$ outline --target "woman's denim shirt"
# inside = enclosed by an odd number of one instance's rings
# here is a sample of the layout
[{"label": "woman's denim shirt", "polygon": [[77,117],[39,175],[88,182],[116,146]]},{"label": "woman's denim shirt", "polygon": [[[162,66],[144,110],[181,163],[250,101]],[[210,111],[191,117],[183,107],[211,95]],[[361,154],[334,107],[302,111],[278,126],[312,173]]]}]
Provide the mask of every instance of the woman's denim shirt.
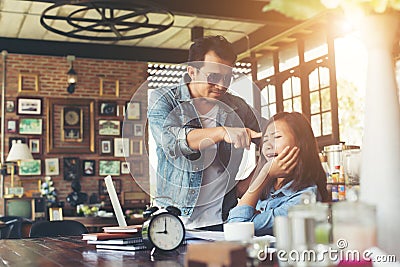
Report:
[{"label": "woman's denim shirt", "polygon": [[[191,130],[202,128],[201,122],[195,108],[186,83],[191,81],[187,74],[179,85],[167,88],[161,88],[153,91],[150,97],[148,115],[149,125],[157,146],[158,165],[157,170],[157,185],[156,194],[158,205],[174,205],[181,209],[183,216],[190,216],[198,198],[202,182],[203,168],[203,163],[200,159],[200,151],[191,149],[188,145],[186,137]],[[217,118],[217,126],[238,127],[247,127],[259,132],[258,121],[253,110],[239,97],[227,93],[216,103],[220,106]],[[222,212],[222,220],[226,219],[230,209],[237,204],[235,185],[235,179],[243,154],[243,149],[235,149],[232,145],[225,142],[219,142],[217,156],[224,167],[228,170],[229,176],[226,186],[226,194],[224,198]]]},{"label": "woman's denim shirt", "polygon": [[229,212],[228,222],[247,222],[251,221],[254,222],[255,234],[259,236],[262,235],[273,235],[274,216],[287,216],[289,207],[300,204],[302,199],[302,194],[306,192],[311,192],[317,196],[317,186],[310,186],[298,191],[294,191],[289,188],[292,182],[289,183],[277,190],[272,189],[267,199],[258,201],[256,208],[248,205],[242,205],[234,208]]}]

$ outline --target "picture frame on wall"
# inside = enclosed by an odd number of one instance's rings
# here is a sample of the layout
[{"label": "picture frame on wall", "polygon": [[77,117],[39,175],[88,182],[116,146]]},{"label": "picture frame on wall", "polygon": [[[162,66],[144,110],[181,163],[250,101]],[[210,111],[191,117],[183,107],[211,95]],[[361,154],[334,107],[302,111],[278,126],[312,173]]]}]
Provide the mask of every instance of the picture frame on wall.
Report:
[{"label": "picture frame on wall", "polygon": [[42,119],[40,118],[21,118],[19,122],[19,134],[42,135]]},{"label": "picture frame on wall", "polygon": [[83,176],[94,176],[95,174],[95,160],[83,160],[82,163],[82,172]]},{"label": "picture frame on wall", "polygon": [[7,113],[11,113],[15,112],[15,101],[13,100],[7,100],[6,103],[6,109],[5,109]]},{"label": "picture frame on wall", "polygon": [[79,179],[81,176],[81,171],[80,173],[81,168],[80,163],[80,159],[76,157],[65,157],[67,158],[63,158],[63,164],[64,180],[70,181]]},{"label": "picture frame on wall", "polygon": [[16,120],[11,120],[13,119],[7,121],[7,132],[10,133],[17,133],[18,121]]},{"label": "picture frame on wall", "polygon": [[17,99],[17,115],[42,115],[42,99],[40,98],[30,98],[20,97],[18,98]]},{"label": "picture frame on wall", "polygon": [[[108,193],[106,185],[104,179],[100,179],[99,181],[98,179],[98,186],[99,194],[100,196],[104,195],[108,195]],[[119,179],[112,179],[112,180],[116,193],[119,194],[122,192],[122,181]]]},{"label": "picture frame on wall", "polygon": [[49,158],[45,159],[45,174],[48,176],[55,176],[59,175],[59,159],[57,158]]},{"label": "picture frame on wall", "polygon": [[39,159],[35,159],[37,160],[21,161],[20,164],[19,169],[19,173],[17,173],[21,176],[28,176],[41,175],[41,160]]},{"label": "picture frame on wall", "polygon": [[99,105],[99,116],[117,116],[117,109],[118,107],[116,102],[100,102]]},{"label": "picture frame on wall", "polygon": [[142,155],[143,153],[143,140],[131,140],[131,155]]},{"label": "picture frame on wall", "polygon": [[141,102],[133,101],[131,102],[126,102],[126,110],[125,115],[126,119],[131,120],[140,120],[141,118]]},{"label": "picture frame on wall", "polygon": [[50,207],[49,210],[49,220],[52,221],[58,221],[63,220],[63,208],[61,207]]},{"label": "picture frame on wall", "polygon": [[134,124],[133,126],[134,136],[143,136],[143,124]]},{"label": "picture frame on wall", "polygon": [[106,135],[119,136],[120,134],[120,121],[118,120],[99,120],[99,135]]},{"label": "picture frame on wall", "polygon": [[111,140],[109,139],[101,139],[100,142],[100,154],[103,155],[112,155],[113,151],[113,145]]},{"label": "picture frame on wall", "polygon": [[139,176],[143,175],[143,161],[138,159],[139,160],[132,160],[130,165],[130,169],[133,175],[135,176]]},{"label": "picture frame on wall", "polygon": [[49,153],[62,154],[66,153],[85,154],[94,153],[96,148],[95,121],[95,99],[69,98],[67,102],[65,98],[47,98],[45,103],[47,115],[46,123],[47,127],[46,152]]},{"label": "picture frame on wall", "polygon": [[129,174],[130,172],[130,163],[128,162],[123,161],[122,163],[121,161],[121,174]]},{"label": "picture frame on wall", "polygon": [[40,154],[41,152],[41,140],[36,138],[31,138],[33,139],[29,139],[29,147],[32,154]]},{"label": "picture frame on wall", "polygon": [[129,139],[127,138],[114,138],[114,157],[128,157],[129,155]]},{"label": "picture frame on wall", "polygon": [[111,175],[115,176],[119,176],[120,174],[120,161],[110,160],[100,160],[99,163],[99,175],[102,176]]}]

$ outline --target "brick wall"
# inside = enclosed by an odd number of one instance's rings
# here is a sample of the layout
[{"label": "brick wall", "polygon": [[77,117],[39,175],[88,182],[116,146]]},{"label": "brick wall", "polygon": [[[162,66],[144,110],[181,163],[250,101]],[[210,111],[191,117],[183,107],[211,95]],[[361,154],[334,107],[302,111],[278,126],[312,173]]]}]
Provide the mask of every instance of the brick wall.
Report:
[{"label": "brick wall", "polygon": [[[38,189],[38,179],[44,180],[45,174],[45,158],[59,158],[60,175],[52,176],[53,181],[58,193],[58,201],[66,201],[66,196],[72,192],[71,181],[64,180],[63,173],[63,157],[77,157],[81,160],[96,160],[95,176],[82,176],[80,180],[83,191],[89,196],[93,193],[98,194],[98,181],[103,179],[99,174],[99,160],[117,160],[124,161],[124,157],[114,158],[113,155],[105,156],[100,154],[99,145],[100,139],[105,138],[112,140],[117,136],[99,136],[98,131],[98,120],[102,118],[99,114],[99,103],[103,101],[117,102],[119,115],[105,119],[120,120],[123,127],[123,110],[126,102],[129,101],[139,87],[147,79],[147,63],[141,62],[76,58],[72,65],[78,74],[78,82],[74,94],[67,93],[67,72],[70,68],[66,57],[9,54],[6,60],[6,100],[13,100],[17,109],[17,99],[22,96],[28,98],[42,98],[42,115],[38,116],[24,115],[18,115],[16,111],[5,113],[5,159],[9,150],[9,137],[16,137],[40,139],[41,149],[40,154],[33,154],[35,159],[40,159],[42,168],[41,175],[33,176],[15,176],[16,185],[20,181],[26,191]],[[94,100],[94,137],[95,153],[49,153],[47,134],[48,130],[47,119],[47,104],[49,99],[63,99],[67,105],[78,99]],[[25,117],[32,118],[42,118],[43,128],[43,135],[31,135],[19,134],[18,128],[16,133],[8,133],[7,128],[7,120],[18,120]],[[144,155],[134,155],[129,158],[142,163],[143,173],[135,177],[148,187],[149,183],[148,169],[148,159],[144,148]],[[141,120],[131,123],[146,125],[146,116],[147,90],[135,96],[135,101],[141,101]],[[129,173],[113,177],[122,180],[122,190],[127,191],[137,190],[137,186]],[[115,82],[119,80],[119,96],[100,96],[100,82],[103,78],[104,91],[108,94],[115,94]],[[5,187],[10,186],[10,175],[5,175]],[[35,77],[39,77],[38,92],[34,91],[35,87]],[[21,73],[23,82],[22,92],[19,92],[19,82]],[[88,131],[87,117],[85,117],[84,131]],[[0,59],[0,73],[3,68],[3,61]],[[54,131],[55,138],[59,138],[59,131]],[[145,136],[136,138],[145,140]],[[55,120],[59,120],[59,117],[55,116]],[[0,81],[3,81],[1,72]]]}]

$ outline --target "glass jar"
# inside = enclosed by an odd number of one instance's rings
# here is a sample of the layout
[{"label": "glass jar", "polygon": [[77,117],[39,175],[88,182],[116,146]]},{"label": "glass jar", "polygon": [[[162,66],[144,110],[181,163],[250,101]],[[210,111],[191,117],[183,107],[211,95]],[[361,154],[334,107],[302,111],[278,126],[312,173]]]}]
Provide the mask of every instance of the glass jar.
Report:
[{"label": "glass jar", "polygon": [[361,253],[367,249],[377,245],[376,209],[375,206],[360,202],[340,202],[332,204],[332,217],[333,237],[333,241],[336,246],[341,249],[353,250],[357,250]]}]

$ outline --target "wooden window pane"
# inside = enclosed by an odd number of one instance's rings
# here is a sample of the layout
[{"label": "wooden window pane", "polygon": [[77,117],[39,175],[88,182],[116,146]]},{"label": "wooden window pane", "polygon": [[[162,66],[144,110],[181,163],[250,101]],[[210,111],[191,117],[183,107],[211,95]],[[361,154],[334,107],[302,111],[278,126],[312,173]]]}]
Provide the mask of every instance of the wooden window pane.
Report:
[{"label": "wooden window pane", "polygon": [[292,91],[291,78],[288,79],[284,82],[282,86],[283,88],[283,99],[288,99],[292,97]]},{"label": "wooden window pane", "polygon": [[296,77],[293,77],[292,80],[293,92],[293,96],[297,96],[301,95],[301,83],[300,78]]},{"label": "wooden window pane", "polygon": [[322,121],[323,135],[327,135],[332,134],[332,125],[331,112],[324,112],[326,113],[322,113]]},{"label": "wooden window pane", "polygon": [[312,115],[311,118],[311,124],[315,137],[321,136],[321,122],[320,115],[318,114],[316,115]]},{"label": "wooden window pane", "polygon": [[287,99],[289,100],[284,100],[283,103],[284,111],[291,112],[293,111],[292,104],[293,103],[292,99]]},{"label": "wooden window pane", "polygon": [[301,112],[300,113],[302,112],[301,97],[300,96],[298,97],[293,98],[293,110],[297,112]]},{"label": "wooden window pane", "polygon": [[322,112],[331,110],[331,103],[330,92],[330,88],[321,90],[321,106]]},{"label": "wooden window pane", "polygon": [[315,92],[310,93],[310,105],[311,103],[310,111],[311,109],[311,114],[315,114],[320,113],[320,100],[319,95],[320,95],[319,91],[315,91]]}]

